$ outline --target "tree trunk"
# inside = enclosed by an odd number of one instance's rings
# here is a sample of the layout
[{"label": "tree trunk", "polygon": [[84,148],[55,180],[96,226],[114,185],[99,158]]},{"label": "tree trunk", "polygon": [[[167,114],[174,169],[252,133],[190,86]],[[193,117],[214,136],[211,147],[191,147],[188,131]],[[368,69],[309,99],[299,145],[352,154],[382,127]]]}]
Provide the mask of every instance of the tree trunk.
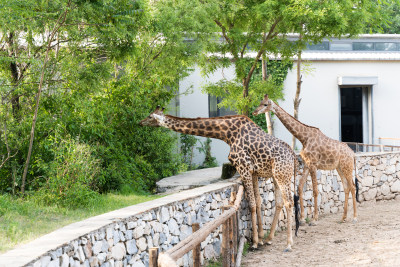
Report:
[{"label": "tree trunk", "polygon": [[[249,81],[247,79],[243,79],[243,99],[246,99],[248,97],[249,85]],[[246,116],[249,116],[249,108],[247,104],[242,111],[242,114]]]},{"label": "tree trunk", "polygon": [[[301,51],[298,52],[297,67],[297,86],[296,93],[294,101],[294,118],[297,119],[298,119],[298,115],[299,107],[301,101],[300,96],[302,79],[301,72]],[[292,148],[294,151],[296,143],[296,139],[294,135],[292,138]],[[301,34],[300,37],[301,39]]]},{"label": "tree trunk", "polygon": [[[273,127],[271,119],[270,112],[266,112],[265,114],[267,127],[268,131],[268,135],[269,134],[273,136],[274,135],[273,131]],[[264,52],[262,59],[262,80],[265,81],[267,80],[267,63],[265,59],[265,54]]]},{"label": "tree trunk", "polygon": [[40,97],[43,85],[45,71],[49,58],[49,53],[51,49],[51,44],[55,37],[55,35],[61,26],[65,21],[71,2],[69,1],[65,10],[60,16],[57,21],[49,37],[44,61],[42,70],[37,94],[36,99],[36,104],[33,118],[29,144],[28,153],[26,161],[22,178],[21,193],[24,194],[25,192],[25,184],[32,151],[35,129],[37,118],[39,105],[40,101]]}]

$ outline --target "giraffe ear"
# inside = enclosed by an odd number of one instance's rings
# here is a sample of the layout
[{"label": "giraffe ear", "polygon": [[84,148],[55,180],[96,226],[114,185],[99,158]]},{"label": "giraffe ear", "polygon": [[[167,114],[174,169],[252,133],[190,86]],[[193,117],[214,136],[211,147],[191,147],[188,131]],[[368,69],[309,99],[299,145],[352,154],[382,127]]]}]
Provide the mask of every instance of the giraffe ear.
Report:
[{"label": "giraffe ear", "polygon": [[164,106],[162,109],[162,113],[165,109],[165,108]]},{"label": "giraffe ear", "polygon": [[156,110],[160,109],[160,105],[157,105],[156,109],[158,109]]}]

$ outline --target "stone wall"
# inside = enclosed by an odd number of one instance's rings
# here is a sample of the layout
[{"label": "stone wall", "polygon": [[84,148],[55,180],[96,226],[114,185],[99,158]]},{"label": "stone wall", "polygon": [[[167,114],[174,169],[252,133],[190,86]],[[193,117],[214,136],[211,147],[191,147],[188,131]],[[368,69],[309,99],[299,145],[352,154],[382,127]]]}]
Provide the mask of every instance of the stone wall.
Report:
[{"label": "stone wall", "polygon": [[[110,266],[148,266],[148,248],[155,246],[160,247],[161,251],[167,250],[192,233],[191,226],[192,222],[199,222],[201,226],[221,214],[221,207],[228,204],[231,191],[236,190],[237,182],[232,180],[186,191],[153,201],[151,205],[144,211],[128,214],[123,218],[113,218],[112,222],[80,235],[66,242],[62,241],[51,250],[38,256],[34,254],[22,263],[11,259],[20,253],[29,253],[29,246],[20,248],[0,256],[0,266]],[[357,166],[361,180],[360,191],[360,201],[370,200],[391,199],[400,194],[400,153],[376,153],[374,154],[359,154]],[[317,175],[319,192],[318,201],[320,214],[343,212],[344,193],[342,184],[336,171],[318,171]],[[273,184],[271,180],[260,180],[259,185],[263,200],[262,210],[264,214],[264,229],[269,229],[274,215],[274,203]],[[201,255],[202,263],[209,259],[219,256],[221,248],[221,229],[217,229],[201,243]],[[250,238],[251,228],[250,215],[247,205],[247,201],[243,201],[240,209],[239,224],[240,233]],[[304,197],[307,214],[311,215],[313,210],[311,179],[308,178]],[[191,251],[179,260],[179,264],[185,266],[191,266]],[[285,212],[282,212],[279,223],[280,227],[285,226]],[[352,212],[350,207],[348,217],[352,219]],[[338,213],[338,220],[342,217]],[[60,233],[66,230],[60,229]]]}]

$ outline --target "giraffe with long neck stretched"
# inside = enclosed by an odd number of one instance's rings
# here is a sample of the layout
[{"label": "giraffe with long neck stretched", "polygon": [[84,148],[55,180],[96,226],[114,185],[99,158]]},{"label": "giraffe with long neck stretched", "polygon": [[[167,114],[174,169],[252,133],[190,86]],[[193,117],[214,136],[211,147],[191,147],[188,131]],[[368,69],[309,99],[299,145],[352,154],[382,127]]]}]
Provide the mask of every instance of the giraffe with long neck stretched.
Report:
[{"label": "giraffe with long neck stretched", "polygon": [[312,180],[314,203],[314,216],[311,224],[313,225],[318,219],[318,187],[316,175],[317,169],[326,170],[337,170],[343,184],[345,195],[344,211],[342,219],[343,223],[346,220],[349,195],[350,191],[353,199],[353,209],[354,215],[353,222],[357,221],[356,198],[358,201],[358,185],[356,176],[356,185],[353,181],[353,170],[356,166],[355,154],[347,144],[330,138],[325,135],[317,128],[302,123],[289,114],[277,104],[268,98],[268,95],[265,95],[259,106],[253,113],[255,115],[272,111],[289,131],[301,142],[303,147],[300,153],[301,158],[305,164],[302,177],[299,182],[298,188],[301,210],[300,220],[303,224],[305,218],[303,200],[303,185],[310,173]]},{"label": "giraffe with long neck stretched", "polygon": [[[280,212],[284,206],[287,212],[287,246],[285,251],[290,251],[293,243],[292,232],[292,223],[293,201],[291,189],[292,177],[295,176],[297,161],[296,156],[288,144],[274,137],[267,134],[251,120],[248,117],[239,115],[210,118],[182,118],[163,114],[163,109],[158,108],[146,118],[139,123],[143,126],[164,127],[180,133],[219,139],[227,143],[230,147],[229,159],[240,175],[246,191],[246,195],[248,200],[251,213],[252,227],[252,248],[254,249],[263,244],[264,235],[261,208],[261,198],[258,186],[258,177],[269,178],[273,177],[275,188],[275,195],[276,209],[268,238],[266,243],[270,244],[275,232]],[[298,219],[296,219],[296,233],[299,225]],[[295,201],[298,199],[295,194]],[[297,207],[295,202],[295,211]]]}]

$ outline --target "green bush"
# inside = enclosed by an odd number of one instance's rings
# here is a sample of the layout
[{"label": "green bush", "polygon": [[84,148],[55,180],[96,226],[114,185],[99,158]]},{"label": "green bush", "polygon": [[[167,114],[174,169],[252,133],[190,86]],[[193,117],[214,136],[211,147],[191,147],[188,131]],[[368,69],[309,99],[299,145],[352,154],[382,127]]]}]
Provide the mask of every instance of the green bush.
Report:
[{"label": "green bush", "polygon": [[48,204],[58,204],[62,206],[75,207],[75,208],[87,206],[95,202],[98,194],[97,191],[98,181],[96,180],[100,172],[100,161],[93,156],[91,147],[85,144],[71,138],[65,139],[58,139],[51,137],[48,140],[50,145],[49,149],[54,155],[54,159],[49,162],[37,161],[36,166],[44,171],[44,183],[37,192],[33,194],[36,201]]}]

